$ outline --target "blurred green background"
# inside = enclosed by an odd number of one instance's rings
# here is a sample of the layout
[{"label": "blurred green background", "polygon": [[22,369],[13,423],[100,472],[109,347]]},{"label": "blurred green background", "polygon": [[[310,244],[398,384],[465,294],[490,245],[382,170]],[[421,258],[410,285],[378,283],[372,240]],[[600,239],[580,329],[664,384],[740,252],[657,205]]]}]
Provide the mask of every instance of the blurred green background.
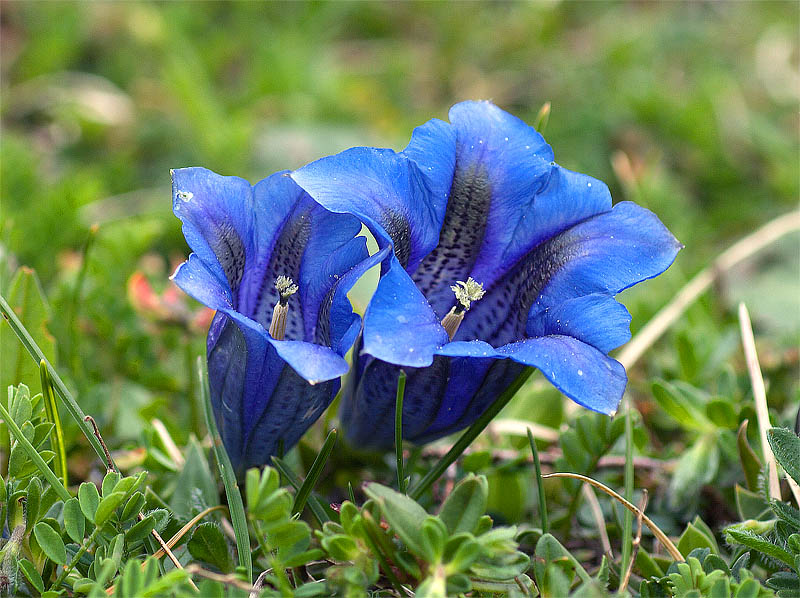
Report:
[{"label": "blurred green background", "polygon": [[[421,3],[416,2],[226,3],[2,2],[2,200],[0,288],[6,289],[15,266],[28,265],[36,269],[54,312],[49,327],[57,339],[61,371],[80,392],[86,411],[98,413],[118,444],[136,440],[151,416],[160,415],[183,441],[188,430],[180,423],[193,394],[191,358],[203,350],[202,325],[192,321],[195,305],[169,294],[167,277],[188,252],[170,205],[169,168],[197,165],[255,180],[353,145],[405,146],[413,127],[432,117],[446,118],[448,107],[459,100],[487,98],[531,123],[545,101],[552,105],[545,134],[560,164],[607,181],[616,200],[632,199],[654,210],[687,247],[667,275],[627,293],[636,330],[692,276],[732,242],[798,204],[799,5],[795,2],[673,2]],[[723,364],[737,351],[734,305],[744,297],[751,307],[765,358],[777,368],[796,373],[800,308],[799,243],[796,235],[770,248],[692,309],[645,364],[649,373],[683,372],[672,347],[689,342],[701,356]],[[792,375],[775,391],[777,404],[792,400]]]}]

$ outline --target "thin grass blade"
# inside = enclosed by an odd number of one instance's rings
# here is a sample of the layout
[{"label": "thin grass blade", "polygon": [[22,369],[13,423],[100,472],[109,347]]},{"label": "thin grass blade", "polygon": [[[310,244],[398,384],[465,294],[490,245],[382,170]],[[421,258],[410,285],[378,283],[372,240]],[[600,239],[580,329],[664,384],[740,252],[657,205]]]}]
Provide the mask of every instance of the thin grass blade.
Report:
[{"label": "thin grass blade", "polygon": [[18,318],[4,297],[0,294],[0,311],[32,358],[38,363],[44,361],[54,389],[63,402],[70,415],[76,422],[102,462],[106,460],[105,454],[102,447],[85,418],[85,414],[75,400],[60,377],[54,369],[30,334]]},{"label": "thin grass blade", "polygon": [[[630,399],[628,403],[625,415],[625,456],[624,479],[624,496],[625,500],[633,504],[634,476],[633,453],[633,439],[631,409]],[[627,509],[624,514],[620,571],[625,573],[628,568],[632,553],[633,543],[633,512]]]},{"label": "thin grass blade", "polygon": [[50,484],[61,499],[65,502],[71,498],[71,495],[53,471],[46,463],[39,453],[25,437],[18,425],[11,417],[8,411],[0,401],[0,413],[8,427],[10,433],[23,448],[26,452],[31,460]]},{"label": "thin grass blade", "polygon": [[538,493],[541,525],[542,533],[547,535],[549,526],[548,521],[548,515],[540,462],[538,452],[532,432],[528,428],[527,433],[533,458],[535,470]]},{"label": "thin grass blade", "polygon": [[47,419],[53,426],[50,439],[52,448],[56,455],[54,461],[56,473],[66,488],[68,481],[68,476],[66,452],[62,425],[54,396],[52,384],[47,368],[46,362],[43,359],[40,363],[40,374],[42,386],[43,401]]},{"label": "thin grass blade", "polygon": [[395,448],[397,468],[397,475],[398,489],[401,493],[405,493],[406,489],[406,482],[404,472],[404,464],[402,448],[402,418],[404,394],[407,376],[405,372],[401,370],[398,379],[396,395],[395,424]]},{"label": "thin grass blade", "polygon": [[229,458],[222,444],[211,410],[210,395],[206,362],[201,355],[198,359],[198,371],[204,414],[219,470],[225,489],[232,525],[235,533],[239,563],[247,572],[247,580],[249,584],[253,577],[253,568],[249,532],[240,490]]},{"label": "thin grass blade", "polygon": [[419,499],[430,487],[464,451],[471,443],[486,427],[493,418],[503,409],[532,374],[534,368],[526,368],[511,385],[489,408],[480,418],[474,422],[452,447],[412,490],[408,495],[415,500]]},{"label": "thin grass blade", "polygon": [[[289,483],[298,492],[302,485],[301,481],[281,458],[273,455],[272,460],[275,467],[278,471]],[[327,522],[332,520],[318,499],[311,493],[307,499],[308,505],[320,526]]]},{"label": "thin grass blade", "polygon": [[325,441],[313,463],[303,483],[296,493],[293,508],[294,513],[301,514],[310,495],[318,480],[335,444],[338,434],[336,429],[331,429]]}]

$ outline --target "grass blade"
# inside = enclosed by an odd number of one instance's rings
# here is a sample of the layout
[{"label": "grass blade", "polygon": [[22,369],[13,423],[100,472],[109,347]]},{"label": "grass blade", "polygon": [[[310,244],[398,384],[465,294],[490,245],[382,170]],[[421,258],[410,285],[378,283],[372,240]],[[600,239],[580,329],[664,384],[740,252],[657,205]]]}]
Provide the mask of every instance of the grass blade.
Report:
[{"label": "grass blade", "polygon": [[471,443],[486,427],[493,418],[502,410],[530,376],[534,369],[529,367],[524,370],[504,393],[469,427],[453,446],[423,478],[408,495],[416,501],[446,470],[463,452]]},{"label": "grass blade", "polygon": [[296,493],[293,509],[294,513],[301,514],[305,506],[306,502],[317,482],[335,444],[338,434],[336,429],[332,429],[329,433],[323,445],[313,463],[303,483]]},{"label": "grass blade", "polygon": [[40,363],[40,374],[42,386],[43,401],[47,418],[50,423],[54,425],[51,435],[50,441],[56,456],[54,461],[56,473],[62,481],[63,484],[66,488],[68,481],[68,474],[66,453],[63,430],[53,391],[52,385],[46,363],[43,359]]},{"label": "grass blade", "polygon": [[48,482],[53,488],[61,500],[65,502],[71,498],[71,495],[52,470],[45,462],[41,456],[31,443],[27,440],[19,427],[11,417],[7,409],[0,403],[0,413],[5,421],[11,435],[16,439],[26,452],[31,460],[37,467]]},{"label": "grass blade", "polygon": [[230,460],[223,446],[211,411],[210,394],[209,390],[207,368],[205,359],[201,355],[198,359],[198,370],[201,394],[205,418],[219,470],[225,489],[232,525],[235,533],[239,563],[247,572],[247,581],[251,584],[253,569],[249,533],[242,498]]},{"label": "grass blade", "polygon": [[44,362],[54,389],[62,400],[67,410],[76,422],[102,462],[105,463],[106,458],[102,447],[89,425],[85,420],[85,414],[70,393],[63,381],[46,358],[42,351],[1,294],[0,297],[0,311],[32,358],[39,363]]},{"label": "grass blade", "polygon": [[398,378],[396,396],[395,423],[395,448],[397,468],[397,474],[398,490],[402,493],[406,492],[405,484],[403,455],[402,448],[402,418],[404,394],[407,376],[404,371],[401,370]]},{"label": "grass blade", "polygon": [[[302,485],[300,480],[282,459],[276,456],[272,456],[272,461],[279,473],[288,480],[289,484],[298,492]],[[331,519],[320,502],[313,494],[309,494],[307,499],[308,505],[320,526],[326,522],[331,521]]]},{"label": "grass blade", "polygon": [[[634,475],[633,456],[633,440],[631,410],[631,405],[629,400],[625,414],[625,449],[624,488],[624,497],[626,501],[632,504],[633,498]],[[624,514],[622,542],[620,571],[624,573],[627,571],[632,552],[633,540],[632,534],[633,526],[633,512],[627,509]]]},{"label": "grass blade", "polygon": [[534,462],[537,486],[538,490],[539,506],[542,534],[548,534],[548,516],[543,482],[539,457],[534,438],[530,428],[527,433]]}]

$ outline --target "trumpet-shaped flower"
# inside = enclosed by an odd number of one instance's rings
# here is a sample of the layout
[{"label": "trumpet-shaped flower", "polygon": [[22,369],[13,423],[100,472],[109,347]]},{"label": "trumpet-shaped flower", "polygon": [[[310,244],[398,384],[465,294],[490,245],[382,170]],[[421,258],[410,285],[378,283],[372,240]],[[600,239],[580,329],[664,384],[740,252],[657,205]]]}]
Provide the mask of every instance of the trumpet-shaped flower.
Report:
[{"label": "trumpet-shaped flower", "polygon": [[355,148],[312,163],[291,174],[295,181],[320,203],[332,211],[357,215],[369,228],[382,249],[392,248],[383,261],[380,280],[365,314],[358,361],[343,398],[342,419],[348,437],[358,445],[385,447],[392,445],[395,390],[400,368],[407,372],[403,418],[403,437],[420,443],[452,433],[474,422],[528,365],[538,368],[559,390],[584,407],[613,415],[628,381],[623,366],[607,354],[629,339],[629,313],[613,296],[620,291],[663,272],[673,261],[681,245],[651,212],[627,201],[613,206],[607,186],[595,179],[562,168],[553,162],[553,152],[536,130],[488,102],[463,102],[450,109],[449,123],[434,119],[416,129],[408,146],[400,153],[385,149]]},{"label": "trumpet-shaped flower", "polygon": [[346,294],[354,282],[370,266],[364,237],[357,237],[362,224],[353,216],[329,212],[304,193],[286,173],[278,173],[252,186],[241,178],[220,176],[200,167],[173,171],[173,211],[183,224],[183,233],[193,252],[173,275],[174,282],[191,296],[216,311],[207,338],[208,371],[212,405],[222,439],[236,472],[267,463],[281,441],[288,450],[331,402],[340,385],[339,377],[349,369],[344,357],[360,330],[360,318],[353,313]]}]

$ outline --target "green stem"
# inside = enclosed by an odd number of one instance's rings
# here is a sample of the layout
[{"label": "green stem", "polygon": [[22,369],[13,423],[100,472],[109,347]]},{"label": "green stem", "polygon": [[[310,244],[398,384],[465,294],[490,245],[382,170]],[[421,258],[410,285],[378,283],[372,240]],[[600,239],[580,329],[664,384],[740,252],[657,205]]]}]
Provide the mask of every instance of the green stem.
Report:
[{"label": "green stem", "polygon": [[53,385],[56,392],[62,400],[67,410],[76,422],[102,462],[106,460],[105,454],[99,441],[95,436],[92,429],[85,420],[85,415],[66,387],[63,381],[54,369],[30,334],[21,322],[14,311],[9,305],[4,297],[0,294],[0,311],[32,358],[38,363],[44,362]]},{"label": "green stem", "polygon": [[82,545],[71,561],[64,567],[59,575],[50,588],[51,592],[58,589],[64,581],[69,573],[77,564],[83,555],[95,541],[97,535],[101,527],[102,526],[97,526],[87,540]]},{"label": "green stem", "polygon": [[533,368],[527,367],[518,377],[494,402],[467,430],[458,440],[448,452],[423,478],[409,494],[412,499],[418,500],[430,487],[464,451],[471,443],[485,428],[494,417],[503,409],[532,374]]},{"label": "green stem", "polygon": [[401,370],[398,378],[396,396],[395,423],[395,446],[397,469],[398,492],[405,493],[406,489],[405,487],[404,464],[402,446],[402,424],[403,402],[407,376],[405,372]]}]

